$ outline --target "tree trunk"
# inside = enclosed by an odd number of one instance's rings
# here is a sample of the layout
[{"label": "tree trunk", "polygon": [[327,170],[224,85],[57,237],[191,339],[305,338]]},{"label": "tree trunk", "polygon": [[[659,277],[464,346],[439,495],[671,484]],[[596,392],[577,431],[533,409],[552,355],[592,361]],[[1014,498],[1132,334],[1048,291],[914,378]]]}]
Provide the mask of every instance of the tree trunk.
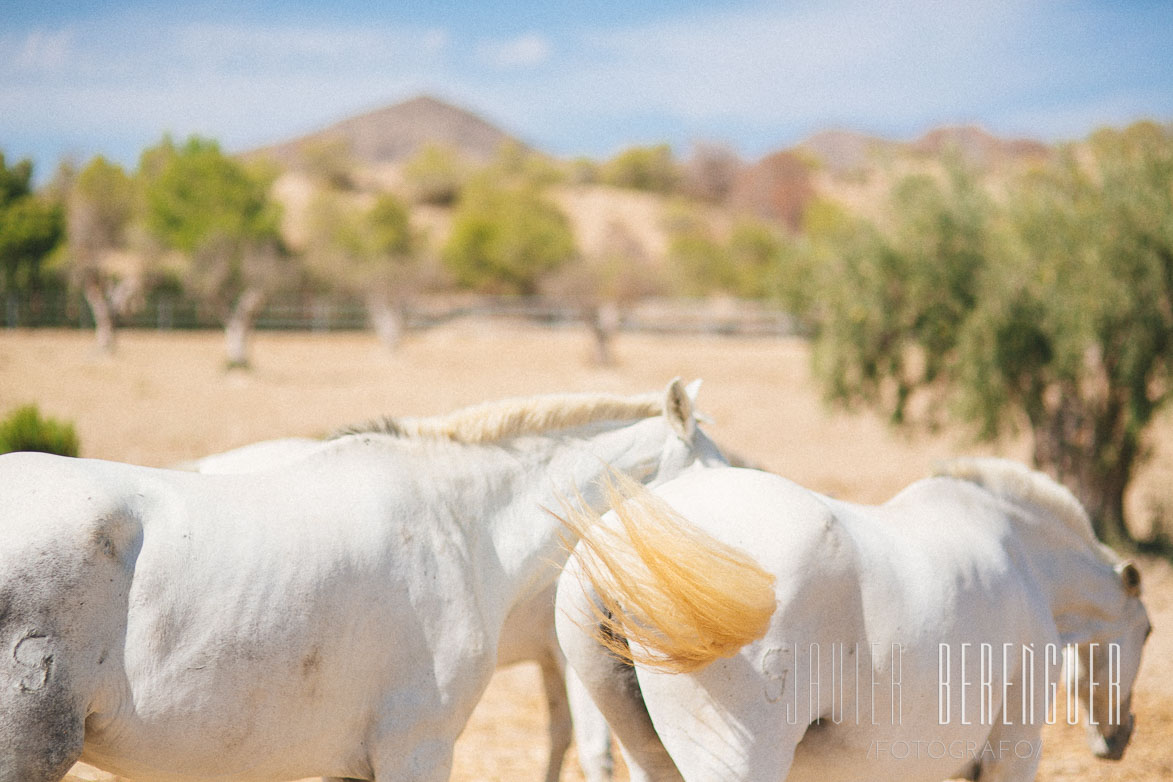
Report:
[{"label": "tree trunk", "polygon": [[101,282],[95,278],[88,278],[83,284],[83,294],[93,314],[98,348],[102,353],[111,354],[115,351],[115,324],[114,315]]},{"label": "tree trunk", "polygon": [[254,322],[264,300],[263,292],[255,288],[249,288],[244,291],[229,314],[225,324],[227,363],[229,369],[249,367],[248,342]]},{"label": "tree trunk", "polygon": [[1124,504],[1124,494],[1128,484],[1127,470],[1118,467],[1106,473],[1101,470],[1098,474],[1098,479],[1083,481],[1082,490],[1077,495],[1092,519],[1093,527],[1099,539],[1110,546],[1128,549],[1136,547],[1136,540],[1125,523]]},{"label": "tree trunk", "polygon": [[393,304],[385,295],[373,292],[366,296],[366,307],[376,334],[381,343],[390,351],[396,350],[402,338],[406,322],[404,307]]},{"label": "tree trunk", "polygon": [[614,364],[614,355],[612,349],[613,340],[620,327],[621,315],[618,305],[611,301],[606,301],[590,309],[587,319],[594,338],[597,364],[604,366],[610,366]]},{"label": "tree trunk", "polygon": [[1124,511],[1124,496],[1132,475],[1139,449],[1128,437],[1109,448],[1091,438],[1093,445],[1078,445],[1071,439],[1059,435],[1062,423],[1049,430],[1034,429],[1034,459],[1036,466],[1056,476],[1079,500],[1090,516],[1095,533],[1102,542],[1114,547],[1135,548],[1136,540],[1126,525]]}]

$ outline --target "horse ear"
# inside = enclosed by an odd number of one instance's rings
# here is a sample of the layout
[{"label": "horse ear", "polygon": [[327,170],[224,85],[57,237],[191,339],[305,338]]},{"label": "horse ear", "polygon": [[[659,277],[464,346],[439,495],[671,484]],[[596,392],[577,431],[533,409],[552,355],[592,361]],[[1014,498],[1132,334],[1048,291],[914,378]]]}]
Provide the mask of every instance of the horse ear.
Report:
[{"label": "horse ear", "polygon": [[1140,596],[1141,575],[1139,570],[1131,561],[1127,561],[1118,566],[1117,570],[1120,576],[1125,589],[1126,593],[1132,596]]},{"label": "horse ear", "polygon": [[692,399],[678,376],[669,383],[666,392],[664,407],[664,415],[678,436],[687,441],[691,441],[695,433],[696,423]]}]

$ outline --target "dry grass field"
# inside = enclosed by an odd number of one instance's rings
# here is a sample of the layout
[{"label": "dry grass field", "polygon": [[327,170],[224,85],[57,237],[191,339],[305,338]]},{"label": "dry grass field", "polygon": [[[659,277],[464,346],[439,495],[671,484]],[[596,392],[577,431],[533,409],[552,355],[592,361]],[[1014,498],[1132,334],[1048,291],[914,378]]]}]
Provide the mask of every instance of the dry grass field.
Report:
[{"label": "dry grass field", "polygon": [[[714,421],[706,428],[720,443],[745,458],[823,492],[863,502],[880,502],[948,456],[975,450],[962,433],[898,434],[873,415],[828,411],[809,378],[807,345],[795,340],[624,335],[617,344],[619,364],[610,369],[590,365],[591,346],[584,332],[480,322],[460,322],[412,337],[393,355],[383,352],[372,335],[360,334],[263,334],[256,338],[253,371],[225,373],[221,339],[216,333],[123,333],[115,357],[96,356],[89,333],[0,331],[0,415],[19,404],[36,401],[44,413],[76,422],[84,456],[163,466],[264,438],[318,434],[381,414],[431,414],[489,398],[562,390],[634,392],[660,388],[673,376],[705,379],[699,405]],[[1155,628],[1136,690],[1137,730],[1122,763],[1099,762],[1084,748],[1081,729],[1059,725],[1047,728],[1040,780],[1173,780],[1173,570],[1163,561],[1143,560],[1146,600]],[[535,669],[520,666],[498,674],[458,746],[453,780],[515,782],[539,779],[545,756],[544,712]],[[1139,519],[1168,511],[1173,464],[1173,420],[1166,418],[1155,433],[1152,455],[1128,504]],[[1020,458],[1027,454],[1022,441],[1003,446],[998,452]],[[582,779],[571,761],[563,780]]]}]

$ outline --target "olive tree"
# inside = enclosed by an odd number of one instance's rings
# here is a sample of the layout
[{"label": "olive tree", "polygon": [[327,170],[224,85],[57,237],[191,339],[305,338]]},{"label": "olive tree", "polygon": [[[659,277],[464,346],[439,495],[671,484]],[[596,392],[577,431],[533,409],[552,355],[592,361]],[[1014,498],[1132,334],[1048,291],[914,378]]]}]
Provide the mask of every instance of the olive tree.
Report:
[{"label": "olive tree", "polygon": [[570,260],[575,252],[574,237],[568,220],[561,210],[536,187],[526,182],[499,184],[487,178],[481,178],[466,186],[453,215],[451,233],[442,251],[443,261],[458,283],[466,287],[488,292],[530,294],[537,292],[540,280]]},{"label": "olive tree", "polygon": [[596,247],[584,252],[544,280],[543,289],[553,297],[576,308],[592,334],[596,363],[606,366],[614,363],[613,341],[622,324],[625,310],[641,299],[664,291],[667,286],[660,269],[652,261],[645,247],[624,223],[612,220],[608,223],[601,242]]},{"label": "olive tree", "polygon": [[990,434],[1003,430],[1011,410],[1026,421],[1033,436],[1035,461],[1069,485],[1090,512],[1100,537],[1111,544],[1132,541],[1124,516],[1124,494],[1145,453],[1145,433],[1157,412],[1168,402],[1173,373],[1173,127],[1143,122],[1123,130],[1100,130],[1085,143],[1065,149],[1049,166],[1025,179],[1009,201],[1008,220],[1013,234],[1007,250],[983,277],[982,296],[960,333],[959,351],[963,409]]},{"label": "olive tree", "polygon": [[909,401],[916,391],[939,402],[955,388],[953,370],[959,366],[956,349],[962,324],[977,302],[979,281],[993,251],[995,206],[968,172],[953,168],[944,182],[924,174],[905,178],[894,187],[890,200],[890,225],[883,231],[857,216],[826,209],[816,212],[819,219],[809,232],[813,252],[825,259],[816,278],[819,295],[809,300],[817,308],[815,358],[816,369],[832,398],[845,403],[864,402],[886,409],[895,423],[905,423]]},{"label": "olive tree", "polygon": [[269,196],[270,177],[226,156],[215,141],[193,137],[179,147],[168,140],[144,154],[142,169],[146,178],[145,193],[148,229],[166,246],[181,252],[187,260],[186,281],[189,288],[216,310],[225,328],[228,366],[237,368],[248,366],[247,342],[254,322],[269,292],[292,271],[289,258],[283,251],[279,231],[279,208]]},{"label": "olive tree", "polygon": [[32,186],[33,167],[31,161],[23,160],[10,166],[6,162],[4,154],[0,151],[0,287],[9,294],[19,292],[26,293],[39,287],[46,262],[61,242],[64,232],[63,210],[56,200],[34,192]]},{"label": "olive tree", "polygon": [[380,194],[372,203],[362,204],[359,199],[340,193],[327,191],[319,194],[311,209],[307,254],[310,267],[327,286],[361,297],[380,341],[390,350],[397,346],[403,332],[408,301],[432,281],[434,275],[421,256],[421,242],[412,229],[408,207],[393,194]]},{"label": "olive tree", "polygon": [[602,165],[601,176],[603,183],[616,187],[626,188],[666,194],[673,193],[679,188],[682,178],[681,170],[674,157],[670,146],[666,144],[649,146],[635,146],[624,150]]},{"label": "olive tree", "polygon": [[749,216],[741,216],[725,231],[719,231],[696,210],[678,208],[666,225],[669,238],[668,255],[678,291],[691,297],[722,293],[748,299],[777,298],[780,281],[789,254],[789,243],[779,226]]},{"label": "olive tree", "polygon": [[1032,434],[1034,462],[1067,484],[1085,505],[1101,538],[1113,544],[1132,541],[1124,516],[1124,494],[1145,451],[1144,435],[1156,412],[1168,401],[1173,373],[1173,130],[1146,122],[1123,130],[1105,130],[1058,152],[1050,162],[1014,181],[999,204],[989,197],[975,179],[955,169],[944,180],[925,177],[902,180],[893,193],[891,223],[882,230],[847,216],[828,222],[810,240],[827,261],[819,270],[819,295],[809,313],[817,328],[816,364],[833,398],[864,402],[884,408],[898,421],[905,420],[913,398],[927,398],[930,421],[952,411],[988,438],[1024,425]]},{"label": "olive tree", "polygon": [[117,164],[97,155],[66,184],[66,265],[72,282],[80,288],[93,315],[98,348],[105,353],[114,352],[116,316],[127,313],[142,281],[134,274],[118,268],[112,261],[117,253],[126,249],[136,208],[135,180]]},{"label": "olive tree", "polygon": [[469,178],[469,167],[456,150],[435,143],[424,145],[403,165],[402,174],[405,185],[413,200],[418,203],[448,207],[456,202]]}]

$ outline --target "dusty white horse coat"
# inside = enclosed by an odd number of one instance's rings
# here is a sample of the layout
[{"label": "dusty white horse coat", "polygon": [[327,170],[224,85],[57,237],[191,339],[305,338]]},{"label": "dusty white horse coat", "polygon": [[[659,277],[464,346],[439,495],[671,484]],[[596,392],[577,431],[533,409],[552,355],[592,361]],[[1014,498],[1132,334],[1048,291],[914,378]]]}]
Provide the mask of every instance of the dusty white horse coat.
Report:
[{"label": "dusty white horse coat", "polygon": [[[693,472],[652,491],[694,526],[683,525],[662,507],[639,500],[623,539],[641,540],[638,555],[598,532],[618,526],[614,512],[579,544],[559,583],[558,635],[570,661],[609,719],[639,779],[732,780],[868,780],[933,781],[964,774],[980,780],[1031,780],[1036,773],[1050,684],[1063,688],[1058,672],[1063,644],[1078,644],[1085,662],[1095,655],[1092,748],[1102,757],[1119,758],[1131,732],[1130,696],[1150,622],[1139,599],[1139,573],[1096,542],[1086,514],[1069,492],[1043,475],[1001,460],[968,460],[949,467],[949,476],[918,482],[881,507],[838,502],[766,473],[726,468]],[[718,540],[750,554],[767,580],[749,574],[742,582],[772,589],[776,606],[760,638],[692,673],[665,673],[657,668],[687,668],[669,639],[686,652],[712,635],[712,626],[678,621],[712,595],[698,597]],[[594,627],[605,618],[590,605],[606,605],[619,620],[611,634],[632,632],[647,642],[629,644],[643,701],[630,697],[631,679],[600,644]],[[667,547],[702,576],[688,593],[634,565]],[[612,573],[635,573],[632,590],[624,594]],[[640,532],[641,518],[669,522]],[[652,605],[629,622],[623,611]],[[584,561],[595,577],[584,577]]]},{"label": "dusty white horse coat", "polygon": [[254,474],[212,476],[34,454],[0,456],[0,649],[0,782],[53,782],[78,758],[119,775],[157,780],[287,780],[309,776],[435,782],[448,779],[453,743],[494,671],[500,630],[512,607],[544,588],[552,576],[548,560],[558,548],[559,526],[543,509],[577,486],[590,504],[602,501],[592,481],[611,468],[645,481],[677,473],[711,445],[695,427],[688,398],[675,382],[665,395],[632,398],[538,399],[471,410],[434,421],[391,422],[386,433],[343,437],[285,468]]},{"label": "dusty white horse coat", "polygon": [[[539,665],[548,712],[548,731],[549,749],[544,777],[545,782],[559,782],[565,755],[574,736],[579,764],[587,782],[609,782],[612,778],[613,766],[610,731],[605,719],[572,671],[568,671],[555,634],[554,613],[555,581],[551,580],[546,588],[512,608],[501,631],[498,647],[498,668],[532,660]],[[290,464],[322,449],[324,440],[291,437],[258,442],[184,463],[181,468],[206,474],[244,473],[272,469]],[[562,564],[565,555],[551,558],[551,566]],[[692,396],[696,388],[686,389]]]}]

